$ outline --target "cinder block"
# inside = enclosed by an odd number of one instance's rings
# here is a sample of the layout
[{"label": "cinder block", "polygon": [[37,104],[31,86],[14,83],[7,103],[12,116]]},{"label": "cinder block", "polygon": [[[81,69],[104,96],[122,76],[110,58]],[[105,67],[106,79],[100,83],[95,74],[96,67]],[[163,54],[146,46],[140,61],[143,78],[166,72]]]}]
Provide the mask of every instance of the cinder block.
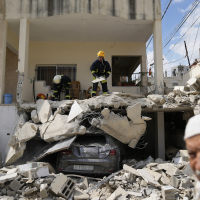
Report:
[{"label": "cinder block", "polygon": [[178,188],[181,182],[181,176],[177,175],[172,175],[170,179],[170,183],[169,181],[170,185],[171,185],[176,188]]},{"label": "cinder block", "polygon": [[171,186],[162,186],[162,195],[164,200],[175,200],[176,199],[175,196],[175,188]]},{"label": "cinder block", "polygon": [[22,184],[18,181],[16,179],[12,181],[9,186],[12,190],[16,192],[17,191],[25,184]]},{"label": "cinder block", "polygon": [[62,174],[56,178],[52,183],[50,187],[50,190],[55,194],[58,196],[63,197],[67,199],[68,199],[68,198],[71,194],[73,191],[75,187],[75,183],[76,184],[73,180]]},{"label": "cinder block", "polygon": [[58,194],[58,196],[60,196],[66,199],[68,199],[73,191],[75,187],[76,184],[75,181],[71,180],[73,179],[68,178],[67,182],[65,183],[61,189]]}]

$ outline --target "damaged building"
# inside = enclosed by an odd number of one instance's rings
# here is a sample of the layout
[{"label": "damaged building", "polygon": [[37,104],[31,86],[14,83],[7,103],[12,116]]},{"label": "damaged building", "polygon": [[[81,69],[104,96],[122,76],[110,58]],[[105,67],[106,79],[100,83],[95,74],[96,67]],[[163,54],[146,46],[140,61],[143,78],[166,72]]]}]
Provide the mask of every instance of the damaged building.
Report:
[{"label": "damaged building", "polygon": [[[183,139],[185,126],[190,117],[200,113],[200,83],[198,77],[185,75],[183,86],[176,86],[173,91],[168,94],[164,93],[163,78],[161,17],[161,9],[160,0],[101,1],[97,0],[60,0],[56,1],[48,0],[0,0],[0,104],[1,115],[0,120],[0,199],[54,199],[58,200],[71,199],[113,200],[118,199],[194,199],[194,186],[196,179],[189,165],[188,156]],[[109,94],[99,95],[88,99],[92,78],[89,67],[101,48],[106,52],[106,59],[111,65],[112,71],[108,83]],[[72,100],[63,100],[63,93],[59,102],[43,99],[36,100],[36,96],[41,93],[49,96],[53,95],[52,78],[59,74],[64,74],[69,76],[74,84],[70,90]],[[148,94],[148,81],[146,65],[146,42],[152,34],[154,42],[155,94]],[[124,76],[129,82],[134,72],[140,66],[141,75],[140,86],[123,86],[118,84]],[[13,94],[13,104],[4,104],[4,93]],[[102,177],[96,179],[97,174]],[[107,31],[102,31],[103,26]]]}]

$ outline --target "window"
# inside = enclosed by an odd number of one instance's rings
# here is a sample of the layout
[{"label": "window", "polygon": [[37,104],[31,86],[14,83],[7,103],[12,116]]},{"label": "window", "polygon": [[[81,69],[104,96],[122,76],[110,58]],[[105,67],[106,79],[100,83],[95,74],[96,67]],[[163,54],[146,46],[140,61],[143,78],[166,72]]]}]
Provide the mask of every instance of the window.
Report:
[{"label": "window", "polygon": [[56,75],[64,75],[68,76],[71,80],[71,81],[75,81],[76,79],[76,65],[53,65],[47,66],[49,65],[43,66],[38,65],[36,68],[36,80],[39,81],[46,81],[46,85],[52,86],[51,87],[52,90],[53,88],[53,77]]},{"label": "window", "polygon": [[140,77],[141,73],[140,72],[141,56],[112,56],[112,86],[133,86],[139,84],[140,81]]}]

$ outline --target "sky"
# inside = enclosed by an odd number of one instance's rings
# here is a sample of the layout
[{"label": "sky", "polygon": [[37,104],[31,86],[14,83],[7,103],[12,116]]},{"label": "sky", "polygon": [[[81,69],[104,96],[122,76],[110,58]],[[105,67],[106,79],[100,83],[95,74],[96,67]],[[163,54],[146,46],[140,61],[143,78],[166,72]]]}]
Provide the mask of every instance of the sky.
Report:
[{"label": "sky", "polygon": [[[186,54],[185,50],[184,41],[185,40],[187,45],[189,58],[190,58],[190,63],[192,64],[196,58],[200,58],[199,52],[200,44],[200,7],[200,3],[192,14],[176,34],[167,46],[163,50],[163,71],[167,71],[168,76],[171,76],[171,67],[176,66],[180,64],[188,66],[188,61],[185,56]],[[172,2],[164,17],[162,21],[162,38],[163,44],[166,44],[167,39],[177,24],[181,22],[183,17],[191,7],[194,0],[172,0]],[[150,64],[154,63],[153,59],[153,40],[147,48],[147,60],[148,66],[147,64],[148,71],[150,67]],[[170,0],[161,0],[162,12],[164,12]],[[199,18],[192,28],[188,31],[186,35],[181,39],[181,38],[190,27],[193,23],[199,16]]]}]

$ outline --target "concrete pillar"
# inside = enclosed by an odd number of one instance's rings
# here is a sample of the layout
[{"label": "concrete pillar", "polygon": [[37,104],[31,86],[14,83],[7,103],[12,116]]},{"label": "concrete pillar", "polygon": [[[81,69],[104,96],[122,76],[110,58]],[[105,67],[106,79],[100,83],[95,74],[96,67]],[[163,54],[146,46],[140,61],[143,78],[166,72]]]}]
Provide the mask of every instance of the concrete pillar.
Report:
[{"label": "concrete pillar", "polygon": [[28,72],[28,64],[29,48],[29,23],[27,19],[20,19],[20,24],[19,41],[19,58],[18,67],[19,73],[24,73],[26,76]]},{"label": "concrete pillar", "polygon": [[164,94],[163,77],[163,59],[162,42],[162,33],[161,20],[157,20],[154,22],[153,29],[153,35],[154,53],[154,64],[155,78],[156,94]]},{"label": "concrete pillar", "polygon": [[157,112],[156,114],[155,112],[156,124],[156,130],[155,128],[156,132],[155,145],[156,158],[160,158],[164,160],[165,160],[165,135],[164,118],[164,112]]},{"label": "concrete pillar", "polygon": [[[144,72],[142,73],[141,74],[141,85],[143,86],[147,86],[148,79],[147,75],[146,71],[147,72],[146,57],[147,56],[143,56],[141,59],[141,72]],[[145,52],[146,50],[146,45],[145,47]]]},{"label": "concrete pillar", "polygon": [[5,74],[6,58],[6,52],[7,36],[7,23],[4,19],[0,19],[0,104],[4,103],[3,102],[4,90],[5,85],[4,87],[5,81]]},{"label": "concrete pillar", "polygon": [[[28,65],[29,47],[29,23],[27,19],[20,19],[20,24],[19,39],[19,43],[18,62],[18,68],[19,74],[18,79],[17,90],[16,99],[17,97],[17,102],[21,104],[25,99],[24,97],[30,92],[30,88],[28,88]],[[29,92],[26,91],[29,90]]]}]

